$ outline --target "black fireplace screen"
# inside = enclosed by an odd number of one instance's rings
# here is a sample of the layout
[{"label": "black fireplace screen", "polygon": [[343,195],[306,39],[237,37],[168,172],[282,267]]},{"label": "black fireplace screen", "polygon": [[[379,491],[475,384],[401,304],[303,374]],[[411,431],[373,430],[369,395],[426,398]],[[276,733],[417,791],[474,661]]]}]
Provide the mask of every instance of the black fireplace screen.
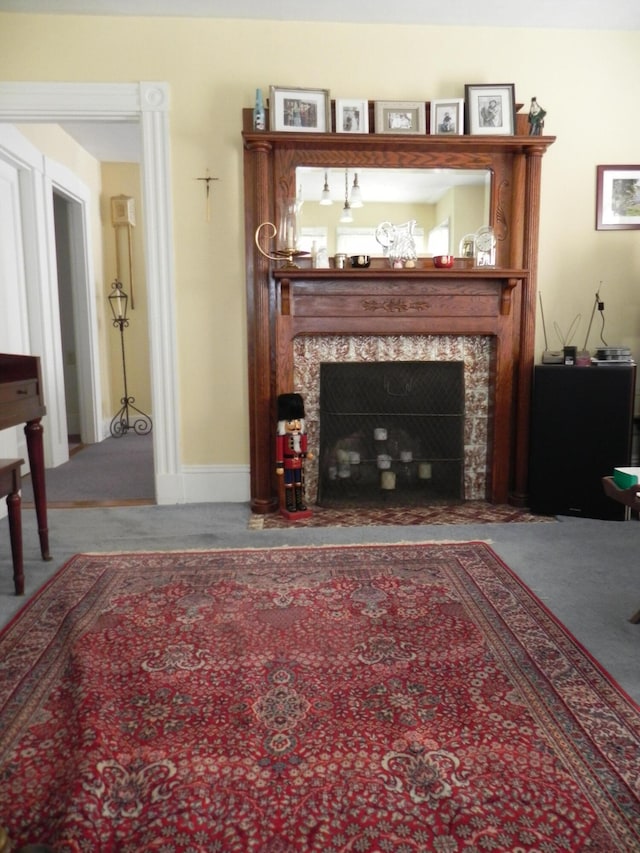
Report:
[{"label": "black fireplace screen", "polygon": [[332,507],[379,504],[412,505],[462,500],[464,496],[464,366],[462,362],[413,362],[340,363],[322,363],[320,371],[320,452],[318,478],[318,504]]}]

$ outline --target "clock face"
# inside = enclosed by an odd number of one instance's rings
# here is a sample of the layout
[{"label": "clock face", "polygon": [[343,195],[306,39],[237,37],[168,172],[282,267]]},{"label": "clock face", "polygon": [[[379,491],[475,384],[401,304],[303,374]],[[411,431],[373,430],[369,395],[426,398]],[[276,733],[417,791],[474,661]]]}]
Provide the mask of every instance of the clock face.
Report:
[{"label": "clock face", "polygon": [[495,246],[495,238],[492,227],[480,228],[476,235],[476,247],[479,251],[486,252],[491,252]]}]

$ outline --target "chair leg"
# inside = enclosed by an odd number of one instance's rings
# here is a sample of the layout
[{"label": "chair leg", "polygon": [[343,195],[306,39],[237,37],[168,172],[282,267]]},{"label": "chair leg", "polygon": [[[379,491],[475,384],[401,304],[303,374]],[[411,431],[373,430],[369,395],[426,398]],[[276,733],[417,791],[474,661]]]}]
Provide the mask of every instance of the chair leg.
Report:
[{"label": "chair leg", "polygon": [[11,547],[14,573],[13,576],[16,595],[24,595],[23,548],[21,512],[21,495],[17,492],[7,495],[8,515]]}]

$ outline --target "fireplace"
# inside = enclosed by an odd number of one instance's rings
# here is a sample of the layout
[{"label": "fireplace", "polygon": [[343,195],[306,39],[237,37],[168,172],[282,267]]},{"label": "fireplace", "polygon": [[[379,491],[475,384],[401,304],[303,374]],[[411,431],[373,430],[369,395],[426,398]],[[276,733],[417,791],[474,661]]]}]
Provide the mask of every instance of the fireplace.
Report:
[{"label": "fireplace", "polygon": [[[468,500],[479,494],[493,502],[526,506],[530,399],[534,354],[538,230],[542,157],[555,138],[523,135],[524,118],[514,136],[470,136],[448,137],[387,134],[289,133],[253,131],[251,109],[243,110],[248,344],[248,370],[251,508],[256,513],[273,512],[279,505],[273,434],[277,395],[299,389],[305,398],[305,408],[317,412],[319,391],[314,391],[307,377],[323,359],[315,354],[307,361],[300,355],[317,340],[338,342],[348,350],[334,361],[352,361],[351,352],[365,350],[373,340],[412,349],[415,339],[454,341],[454,348],[486,347],[491,353],[490,381],[480,389],[467,355],[444,358],[465,362],[464,495]],[[286,200],[297,195],[297,168],[342,166],[346,163],[359,168],[479,169],[491,172],[491,192],[485,219],[497,234],[496,267],[473,267],[457,258],[452,269],[436,269],[431,258],[420,258],[414,269],[391,270],[385,258],[373,258],[368,269],[311,269],[308,260],[277,265],[257,243],[258,230],[267,222],[278,224],[277,212]],[[441,357],[422,352],[400,356],[404,360],[437,360]],[[484,416],[472,417],[477,396],[483,398]],[[377,356],[378,361],[398,360]]]},{"label": "fireplace", "polygon": [[395,361],[374,363],[325,363],[320,366],[320,451],[318,457],[318,504],[331,507],[377,505],[388,503],[401,506],[461,501],[464,496],[463,478],[464,418],[464,364],[457,361]]},{"label": "fireplace", "polygon": [[[433,363],[460,365],[453,370],[462,372],[460,382],[464,390],[462,436],[462,487],[457,499],[474,500],[491,499],[491,475],[493,452],[493,428],[495,388],[495,340],[490,336],[416,335],[389,336],[378,335],[306,335],[297,337],[292,341],[294,367],[292,388],[304,398],[308,443],[315,456],[306,462],[306,493],[308,502],[313,504],[319,496],[322,437],[321,416],[321,372],[329,365],[366,365],[374,368],[385,363]],[[432,482],[424,498],[436,501]],[[388,503],[394,499],[386,495]],[[319,498],[326,501],[326,495]]]}]

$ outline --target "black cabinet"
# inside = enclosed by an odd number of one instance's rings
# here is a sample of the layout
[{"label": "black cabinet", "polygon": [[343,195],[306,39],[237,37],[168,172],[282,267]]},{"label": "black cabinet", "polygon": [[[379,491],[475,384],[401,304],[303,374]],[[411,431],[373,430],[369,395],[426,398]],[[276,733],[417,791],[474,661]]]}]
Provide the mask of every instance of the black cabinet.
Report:
[{"label": "black cabinet", "polygon": [[557,365],[541,365],[534,368],[529,470],[529,505],[532,512],[621,521],[625,516],[625,507],[605,495],[601,481],[602,476],[612,476],[614,467],[631,465],[633,414],[636,366],[620,365],[585,367]]}]

